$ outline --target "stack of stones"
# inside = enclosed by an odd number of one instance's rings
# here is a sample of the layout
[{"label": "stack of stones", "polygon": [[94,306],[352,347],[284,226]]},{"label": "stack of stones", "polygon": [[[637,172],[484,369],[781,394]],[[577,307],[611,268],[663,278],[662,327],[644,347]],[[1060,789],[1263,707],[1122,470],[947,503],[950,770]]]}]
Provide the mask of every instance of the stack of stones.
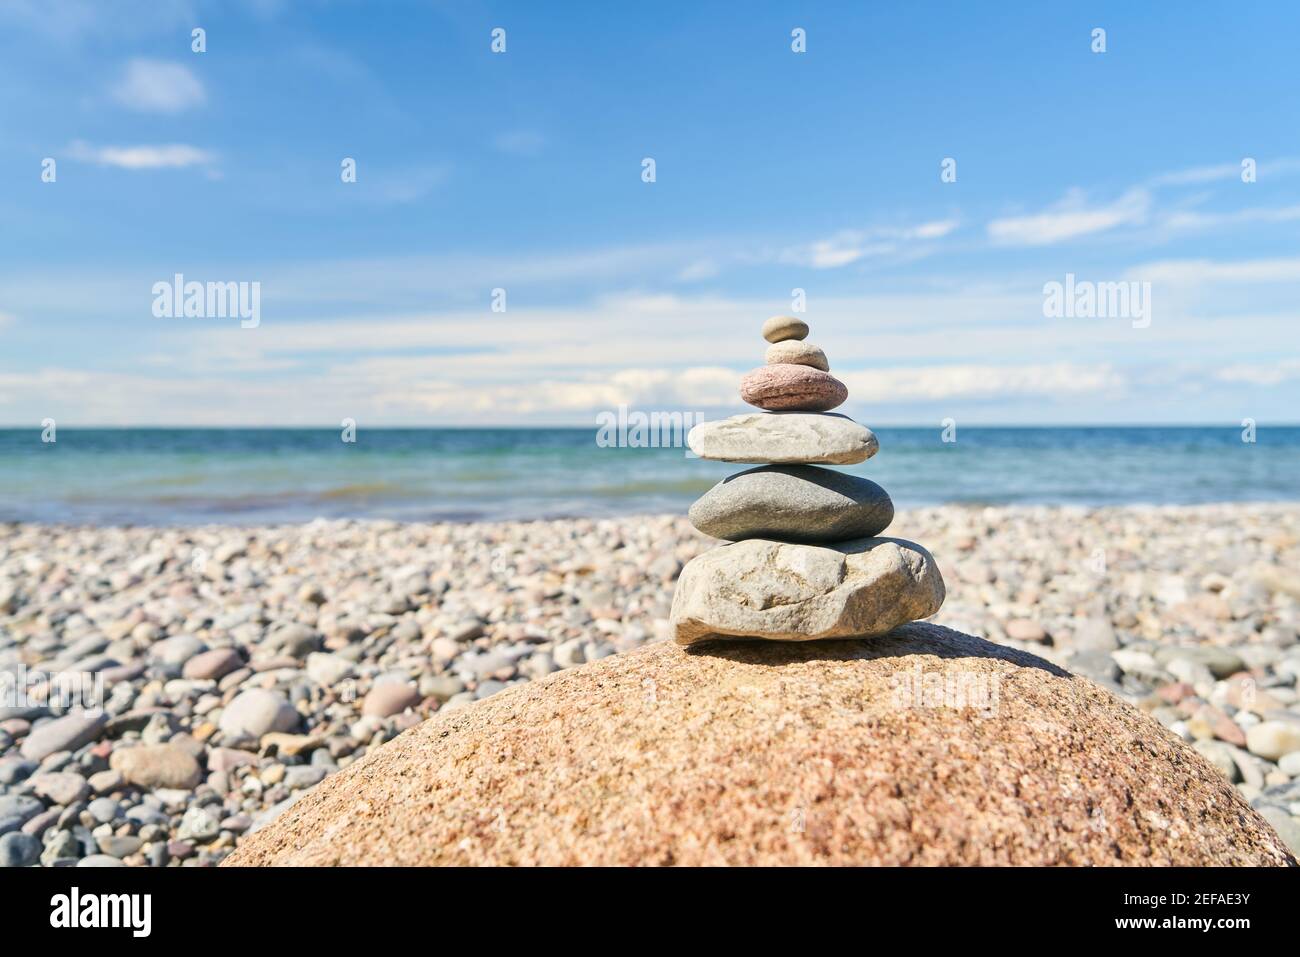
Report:
[{"label": "stack of stones", "polygon": [[899,539],[878,537],[894,518],[893,504],[885,490],[873,482],[822,466],[857,464],[877,453],[879,443],[871,430],[832,410],[847,400],[847,386],[830,374],[825,352],[806,340],[809,326],[797,318],[777,316],[763,324],[767,363],[742,378],[741,398],[764,411],[696,425],[687,438],[691,449],[702,459],[763,464],[724,479],[690,508],[690,521],[703,533],[732,543],[697,556],[681,571],[670,618],[679,644],[727,638],[798,640],[875,636],[937,612],[945,596],[944,583],[932,556],[921,546]]}]

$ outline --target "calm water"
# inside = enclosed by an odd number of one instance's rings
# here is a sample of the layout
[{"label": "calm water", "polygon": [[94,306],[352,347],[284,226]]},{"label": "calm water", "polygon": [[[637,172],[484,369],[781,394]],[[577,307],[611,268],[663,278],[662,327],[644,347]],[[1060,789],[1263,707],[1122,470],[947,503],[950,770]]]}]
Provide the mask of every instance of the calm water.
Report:
[{"label": "calm water", "polygon": [[[593,429],[363,430],[354,445],[341,442],[338,430],[152,429],[59,430],[57,444],[43,444],[37,429],[0,430],[0,520],[113,524],[255,523],[311,520],[316,517],[381,517],[407,520],[527,518],[685,510],[698,495],[736,467],[686,457],[682,449],[599,448]],[[1239,428],[972,428],[961,428],[956,443],[942,443],[938,429],[877,429],[882,451],[870,461],[847,469],[880,482],[902,506],[947,502],[1080,504],[1300,500],[1300,427],[1261,428],[1256,444],[1244,444]]]}]

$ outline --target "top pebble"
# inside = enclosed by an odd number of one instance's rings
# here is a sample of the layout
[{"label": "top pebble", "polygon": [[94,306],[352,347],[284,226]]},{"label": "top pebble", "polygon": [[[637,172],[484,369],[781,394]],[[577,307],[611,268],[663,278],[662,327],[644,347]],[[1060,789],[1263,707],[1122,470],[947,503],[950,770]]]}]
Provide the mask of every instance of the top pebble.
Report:
[{"label": "top pebble", "polygon": [[784,316],[775,316],[768,319],[762,327],[762,335],[768,342],[773,343],[789,340],[803,340],[809,333],[809,326],[803,321],[794,317]]}]

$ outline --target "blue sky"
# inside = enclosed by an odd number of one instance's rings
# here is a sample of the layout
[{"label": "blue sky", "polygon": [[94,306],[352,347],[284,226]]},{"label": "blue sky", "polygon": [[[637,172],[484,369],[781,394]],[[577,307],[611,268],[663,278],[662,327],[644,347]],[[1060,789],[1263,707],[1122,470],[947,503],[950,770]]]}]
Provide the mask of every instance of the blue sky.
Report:
[{"label": "blue sky", "polygon": [[[845,411],[870,424],[1025,423],[1296,422],[1300,396],[1300,10],[1293,4],[1229,5],[1027,4],[240,2],[0,0],[0,423],[277,425],[590,423],[603,408],[738,412],[737,378],[763,360],[762,319],[792,310],[791,290],[805,289],[811,334],[851,389]],[[260,325],[246,330],[229,318],[157,319],[151,286],[179,272],[189,280],[261,283]],[[1044,317],[1044,286],[1069,274],[1088,282],[1150,282],[1150,320]],[[356,159],[357,182],[340,181],[343,158]],[[192,28],[206,30],[207,52],[191,52]],[[490,51],[492,29],[506,30],[506,52]],[[792,29],[806,30],[807,52],[792,52]],[[1256,161],[1257,181],[1242,183],[1242,159]],[[943,159],[956,160],[956,182],[941,182]],[[43,159],[56,160],[56,182],[41,181]],[[490,309],[495,288],[506,289],[506,312]],[[1106,52],[1091,51],[1096,27],[1106,29]],[[655,159],[656,182],[642,182],[645,157]]]}]

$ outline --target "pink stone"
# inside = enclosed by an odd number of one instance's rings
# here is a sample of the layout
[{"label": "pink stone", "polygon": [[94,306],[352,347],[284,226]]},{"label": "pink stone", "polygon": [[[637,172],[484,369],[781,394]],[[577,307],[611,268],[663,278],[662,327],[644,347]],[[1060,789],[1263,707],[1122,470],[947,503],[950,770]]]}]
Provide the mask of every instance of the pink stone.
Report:
[{"label": "pink stone", "polygon": [[362,708],[362,714],[380,717],[387,717],[397,714],[419,703],[421,697],[414,685],[400,681],[387,681],[376,684],[365,697]]},{"label": "pink stone", "polygon": [[842,404],[848,398],[847,386],[828,373],[809,366],[786,363],[778,363],[757,368],[745,375],[741,382],[740,393],[744,402],[769,411],[800,411],[819,412],[828,411]]}]

